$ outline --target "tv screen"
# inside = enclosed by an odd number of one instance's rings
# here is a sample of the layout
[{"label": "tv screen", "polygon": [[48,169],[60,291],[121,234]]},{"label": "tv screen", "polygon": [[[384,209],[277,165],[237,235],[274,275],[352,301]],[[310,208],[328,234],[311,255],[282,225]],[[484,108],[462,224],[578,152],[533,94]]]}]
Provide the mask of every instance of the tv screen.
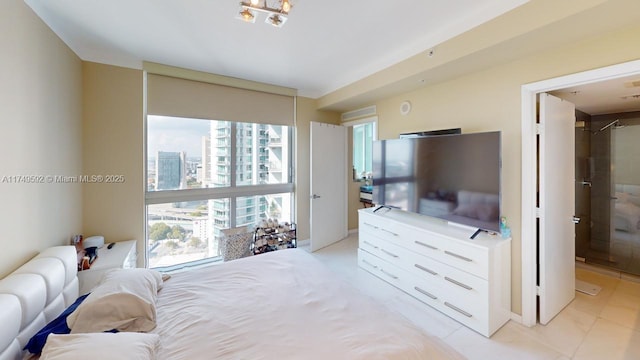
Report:
[{"label": "tv screen", "polygon": [[422,137],[442,135],[460,134],[462,133],[461,128],[452,128],[448,129],[435,130],[425,131],[421,131],[417,132],[405,133],[400,134],[399,138],[405,138]]},{"label": "tv screen", "polygon": [[475,133],[373,141],[373,203],[435,217],[476,228],[499,232],[500,204],[501,136],[499,132]]}]

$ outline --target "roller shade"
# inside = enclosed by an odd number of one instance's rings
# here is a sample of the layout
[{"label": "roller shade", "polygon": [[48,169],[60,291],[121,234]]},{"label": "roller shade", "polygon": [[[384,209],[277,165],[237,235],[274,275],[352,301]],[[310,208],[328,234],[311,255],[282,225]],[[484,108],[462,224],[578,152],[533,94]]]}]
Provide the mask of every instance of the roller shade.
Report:
[{"label": "roller shade", "polygon": [[294,126],[294,97],[232,87],[154,74],[147,74],[147,113],[151,115],[157,115],[241,122],[262,123],[268,124]]}]

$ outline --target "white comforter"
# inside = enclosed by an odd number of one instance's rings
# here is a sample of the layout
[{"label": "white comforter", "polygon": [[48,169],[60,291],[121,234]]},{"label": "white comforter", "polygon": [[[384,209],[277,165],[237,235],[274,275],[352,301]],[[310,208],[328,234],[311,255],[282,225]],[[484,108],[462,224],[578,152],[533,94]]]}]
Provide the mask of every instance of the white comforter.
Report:
[{"label": "white comforter", "polygon": [[160,359],[330,359],[429,359],[462,358],[455,351],[436,338],[427,335],[400,315],[392,312],[344,282],[311,255],[300,249],[288,249],[242,259],[193,271],[175,274],[159,293],[157,315],[158,326],[153,332],[161,335]]}]

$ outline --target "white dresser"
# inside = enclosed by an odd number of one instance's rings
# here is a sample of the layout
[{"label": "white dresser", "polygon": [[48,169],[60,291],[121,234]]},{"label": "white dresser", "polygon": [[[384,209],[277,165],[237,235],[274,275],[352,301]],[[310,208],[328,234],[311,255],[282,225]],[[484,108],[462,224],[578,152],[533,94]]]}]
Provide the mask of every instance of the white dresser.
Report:
[{"label": "white dresser", "polygon": [[511,313],[511,258],[511,240],[481,232],[474,240],[468,238],[473,234],[472,230],[420,215],[396,210],[381,209],[375,214],[372,208],[359,210],[359,241],[358,260],[359,266],[447,315],[483,335],[489,337],[510,319]]},{"label": "white dresser", "polygon": [[90,292],[97,284],[101,279],[105,272],[112,269],[123,268],[135,268],[137,259],[136,240],[118,241],[110,250],[108,247],[109,243],[105,243],[102,247],[97,250],[98,257],[92,264],[90,269],[77,272],[78,276],[81,295]]}]

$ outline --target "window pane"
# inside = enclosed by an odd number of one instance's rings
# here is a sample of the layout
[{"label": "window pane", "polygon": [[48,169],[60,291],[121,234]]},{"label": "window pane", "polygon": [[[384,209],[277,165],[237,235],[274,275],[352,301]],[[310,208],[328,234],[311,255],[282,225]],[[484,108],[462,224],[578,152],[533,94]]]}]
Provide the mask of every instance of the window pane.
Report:
[{"label": "window pane", "polygon": [[372,154],[373,138],[373,134],[374,122],[365,124],[364,143],[364,170],[369,176],[372,171]]},{"label": "window pane", "polygon": [[243,197],[238,197],[236,203],[236,226],[241,226],[248,225],[253,226],[258,225],[261,220],[271,218],[276,219],[281,222],[292,222],[292,193],[284,193],[280,194],[274,194]]},{"label": "window pane", "polygon": [[289,182],[289,134],[288,127],[272,125],[243,123],[238,123],[236,134],[236,186],[267,184],[281,184]]},{"label": "window pane", "polygon": [[374,122],[359,124],[353,126],[353,166],[355,170],[356,177],[359,178],[368,177],[372,170],[372,148],[373,136]]},{"label": "window pane", "polygon": [[[148,188],[147,195],[148,242],[147,248],[150,267],[174,267],[182,263],[214,259],[221,260],[221,230],[236,227],[257,225],[263,218],[275,218],[284,222],[293,222],[292,200],[294,193],[272,194],[264,195],[266,184],[285,184],[276,191],[293,188],[290,179],[290,127],[284,126],[158,116],[148,116],[147,123]],[[158,193],[170,190],[182,190],[177,192]]]},{"label": "window pane", "polygon": [[220,255],[219,245],[217,237],[220,229],[229,228],[228,209],[229,198],[228,199],[210,200],[147,205],[149,268],[162,267],[209,258],[214,258]]},{"label": "window pane", "polygon": [[210,187],[222,187],[230,185],[229,165],[230,147],[230,122],[223,121],[192,119],[158,116],[148,116],[147,127],[147,173],[148,191],[171,190]]}]

